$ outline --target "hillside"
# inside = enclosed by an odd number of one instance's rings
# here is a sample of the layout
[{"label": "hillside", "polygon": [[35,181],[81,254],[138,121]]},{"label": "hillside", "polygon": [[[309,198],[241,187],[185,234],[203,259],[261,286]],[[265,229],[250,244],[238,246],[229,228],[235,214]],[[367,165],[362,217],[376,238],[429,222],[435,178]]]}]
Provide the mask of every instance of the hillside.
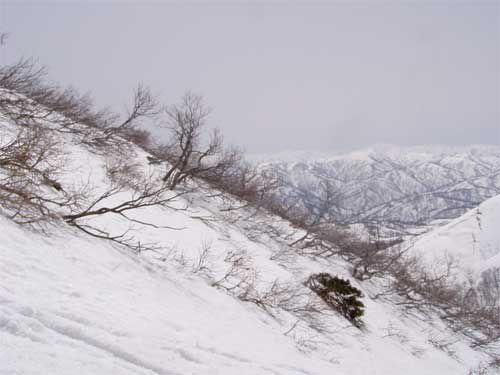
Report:
[{"label": "hillside", "polygon": [[283,154],[255,157],[255,161],[263,170],[274,170],[279,174],[285,183],[283,191],[290,201],[299,201],[305,206],[320,207],[322,198],[321,182],[327,182],[336,197],[336,201],[329,205],[329,214],[335,221],[348,224],[357,223],[384,223],[391,226],[407,228],[430,223],[436,220],[456,218],[485,200],[500,193],[500,148],[492,146],[450,147],[438,146],[426,146],[405,148],[394,146],[377,146],[345,154],[331,155],[309,153],[295,154]]},{"label": "hillside", "polygon": [[1,2],[0,43],[0,375],[500,375],[500,158],[498,37],[500,2],[494,6],[476,2],[407,2],[291,1],[268,2],[83,1],[68,6],[62,1]]},{"label": "hillside", "polygon": [[431,262],[445,263],[446,258],[450,258],[458,264],[463,275],[472,277],[475,281],[482,272],[495,267],[500,267],[500,195],[487,200],[475,208],[445,225],[417,238],[413,245],[415,251],[423,255]]},{"label": "hillside", "polygon": [[0,374],[207,374],[233,374],[237,372],[243,374],[322,374],[332,370],[332,365],[325,361],[305,355],[296,349],[293,342],[281,334],[279,326],[273,321],[209,286],[200,278],[191,276],[185,270],[153,264],[143,259],[113,248],[97,240],[91,240],[65,233],[49,238],[27,233],[2,219],[1,273],[2,285],[0,299]]},{"label": "hillside", "polygon": [[[351,265],[339,257],[321,258],[302,254],[288,244],[300,233],[286,222],[262,210],[242,206],[239,200],[194,179],[184,189],[164,192],[168,205],[155,204],[134,210],[126,217],[114,213],[85,218],[81,228],[93,228],[93,236],[57,219],[33,230],[1,217],[0,246],[0,374],[235,374],[385,374],[465,374],[490,360],[483,351],[471,348],[467,338],[453,332],[432,312],[428,315],[410,314],[388,298],[371,298],[383,290],[378,281],[358,282],[350,276]],[[98,202],[100,210],[135,196],[134,189],[109,192],[117,175],[110,175],[110,166],[115,165],[117,156],[112,153],[97,153],[80,141],[79,134],[54,132],[56,125],[48,124],[52,140],[63,149],[64,161],[59,167],[58,182],[65,191],[83,184],[89,195],[85,201]],[[312,273],[324,271],[347,278],[363,292],[366,309],[363,329],[356,328],[336,312],[327,308],[303,283]],[[148,153],[128,143],[126,160],[141,175],[155,177],[165,166],[148,164]],[[125,246],[94,236],[101,232],[120,239],[124,232],[138,243],[135,252]],[[9,139],[17,129],[4,118],[2,125],[3,139]],[[128,170],[128,184],[135,178]]]}]

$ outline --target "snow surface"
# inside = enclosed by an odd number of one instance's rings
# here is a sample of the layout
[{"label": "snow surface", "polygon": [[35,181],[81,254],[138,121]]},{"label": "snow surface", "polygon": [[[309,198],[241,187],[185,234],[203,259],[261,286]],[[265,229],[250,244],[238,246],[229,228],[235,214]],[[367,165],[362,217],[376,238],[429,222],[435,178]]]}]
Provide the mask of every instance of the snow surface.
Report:
[{"label": "snow surface", "polygon": [[203,280],[167,266],[159,266],[93,239],[80,237],[66,232],[48,237],[28,232],[1,218],[0,250],[0,374],[261,374],[465,374],[467,366],[479,361],[481,357],[461,345],[455,346],[463,356],[458,361],[432,347],[426,342],[425,331],[432,329],[407,322],[410,329],[397,317],[373,303],[368,303],[368,319],[372,334],[353,333],[349,328],[336,334],[337,342],[331,340],[331,358],[323,357],[321,353],[299,351],[294,341],[282,333],[287,329],[250,304],[244,304],[208,285]]},{"label": "snow surface", "polygon": [[465,276],[477,279],[481,272],[494,267],[500,267],[500,195],[489,199],[460,217],[433,231],[418,238],[413,245],[414,249],[432,262],[445,263],[447,256],[459,264],[461,273]]},{"label": "snow surface", "polygon": [[[242,301],[211,284],[226,270],[225,256],[236,249],[246,255],[258,277],[255,287],[265,289],[274,279],[304,289],[303,282],[312,272],[327,271],[349,279],[350,265],[339,259],[315,259],[295,254],[284,241],[260,232],[267,227],[290,226],[274,217],[247,209],[223,212],[229,197],[221,198],[217,191],[205,190],[178,199],[175,207],[188,209],[179,211],[157,207],[137,210],[135,218],[180,229],[159,229],[137,225],[133,232],[142,243],[155,242],[163,248],[157,252],[145,252],[137,255],[102,240],[90,237],[61,223],[47,229],[47,233],[34,233],[0,216],[0,374],[93,374],[125,374],[318,375],[323,374],[376,375],[461,375],[488,359],[485,355],[470,348],[465,339],[448,330],[438,318],[427,320],[407,314],[388,300],[369,298],[381,291],[375,282],[353,283],[363,291],[366,308],[365,328],[360,331],[334,312],[321,317],[325,329],[319,332],[290,312],[279,310],[265,311],[252,303]],[[77,146],[69,136],[64,136],[67,154],[66,170],[60,181],[65,186],[91,180],[96,194],[110,184],[103,170],[107,158],[90,153],[82,146]],[[118,234],[130,224],[119,218],[105,216],[92,221]],[[197,270],[196,266],[204,244],[211,248],[205,271]],[[144,151],[136,149],[129,159],[140,163],[145,171],[149,169]],[[439,343],[447,343],[448,351],[439,350]]]},{"label": "snow surface", "polygon": [[3,229],[0,259],[2,285],[0,289],[0,374],[208,374],[319,374],[328,372],[328,364],[323,361],[314,361],[299,352],[291,341],[277,331],[269,328],[272,323],[258,319],[234,299],[207,286],[201,279],[183,277],[148,264],[99,242],[66,235],[45,238],[25,232],[2,218],[1,223]]}]

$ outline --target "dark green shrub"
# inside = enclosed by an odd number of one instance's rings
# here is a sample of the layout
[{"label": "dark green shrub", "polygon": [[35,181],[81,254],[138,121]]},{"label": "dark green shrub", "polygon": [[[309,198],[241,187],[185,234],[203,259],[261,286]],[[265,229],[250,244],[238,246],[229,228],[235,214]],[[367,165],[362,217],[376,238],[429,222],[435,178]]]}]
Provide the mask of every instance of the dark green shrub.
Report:
[{"label": "dark green shrub", "polygon": [[358,299],[362,297],[362,292],[351,285],[349,280],[345,280],[331,275],[327,273],[312,274],[305,284],[326,302],[325,303],[341,314],[354,325],[359,328],[363,325],[361,318],[364,313],[364,304]]}]

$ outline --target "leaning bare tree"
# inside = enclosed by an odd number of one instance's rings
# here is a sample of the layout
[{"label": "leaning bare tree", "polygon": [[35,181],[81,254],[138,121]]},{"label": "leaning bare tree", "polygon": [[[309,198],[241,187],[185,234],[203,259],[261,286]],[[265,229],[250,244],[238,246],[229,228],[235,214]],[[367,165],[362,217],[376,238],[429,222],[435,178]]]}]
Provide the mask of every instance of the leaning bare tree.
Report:
[{"label": "leaning bare tree", "polygon": [[[104,239],[124,246],[136,252],[159,249],[154,243],[141,243],[133,234],[135,225],[161,229],[182,230],[179,228],[155,223],[140,218],[135,212],[148,207],[160,207],[172,210],[182,210],[186,208],[177,205],[177,199],[186,192],[172,193],[170,189],[161,182],[154,173],[143,172],[138,165],[131,164],[129,160],[121,157],[105,166],[109,183],[104,190],[97,194],[88,193],[89,198],[77,208],[62,216],[66,223],[94,237]],[[127,226],[122,232],[114,233],[101,227],[95,219],[102,217],[116,217],[123,220]]]},{"label": "leaning bare tree", "polygon": [[169,165],[162,179],[172,190],[189,178],[198,177],[210,182],[220,181],[240,161],[241,155],[237,149],[223,149],[223,137],[218,129],[214,129],[208,136],[208,140],[204,142],[204,131],[206,127],[206,121],[210,111],[205,105],[201,96],[190,93],[186,93],[183,97],[180,104],[168,106],[165,110],[165,121],[162,126],[169,131],[169,142],[159,148],[158,155],[163,159],[168,161]]}]

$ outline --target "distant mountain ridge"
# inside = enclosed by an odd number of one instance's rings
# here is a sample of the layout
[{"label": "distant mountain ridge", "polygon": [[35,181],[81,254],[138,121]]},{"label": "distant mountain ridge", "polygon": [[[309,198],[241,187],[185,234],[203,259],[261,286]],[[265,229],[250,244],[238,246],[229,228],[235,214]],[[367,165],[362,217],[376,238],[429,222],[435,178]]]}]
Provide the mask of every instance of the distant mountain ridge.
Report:
[{"label": "distant mountain ridge", "polygon": [[455,146],[440,144],[419,145],[409,146],[402,146],[391,144],[378,143],[367,147],[353,149],[351,150],[326,151],[302,150],[283,151],[272,153],[255,153],[247,155],[249,159],[255,162],[268,162],[283,161],[294,162],[305,161],[313,159],[319,161],[343,159],[360,159],[367,158],[369,155],[378,153],[387,154],[412,154],[416,155],[441,154],[478,153],[483,154],[494,153],[498,153],[500,149],[500,145],[486,144],[476,144]]},{"label": "distant mountain ridge", "polygon": [[377,145],[370,148],[343,154],[292,153],[253,158],[263,170],[274,170],[282,179],[286,187],[281,190],[286,198],[310,207],[319,207],[321,200],[320,182],[327,182],[339,197],[329,209],[329,215],[339,223],[382,223],[399,226],[412,226],[430,223],[435,220],[455,218],[484,201],[500,193],[500,146],[478,145],[455,147],[434,145],[428,146],[401,147],[389,145]]}]

